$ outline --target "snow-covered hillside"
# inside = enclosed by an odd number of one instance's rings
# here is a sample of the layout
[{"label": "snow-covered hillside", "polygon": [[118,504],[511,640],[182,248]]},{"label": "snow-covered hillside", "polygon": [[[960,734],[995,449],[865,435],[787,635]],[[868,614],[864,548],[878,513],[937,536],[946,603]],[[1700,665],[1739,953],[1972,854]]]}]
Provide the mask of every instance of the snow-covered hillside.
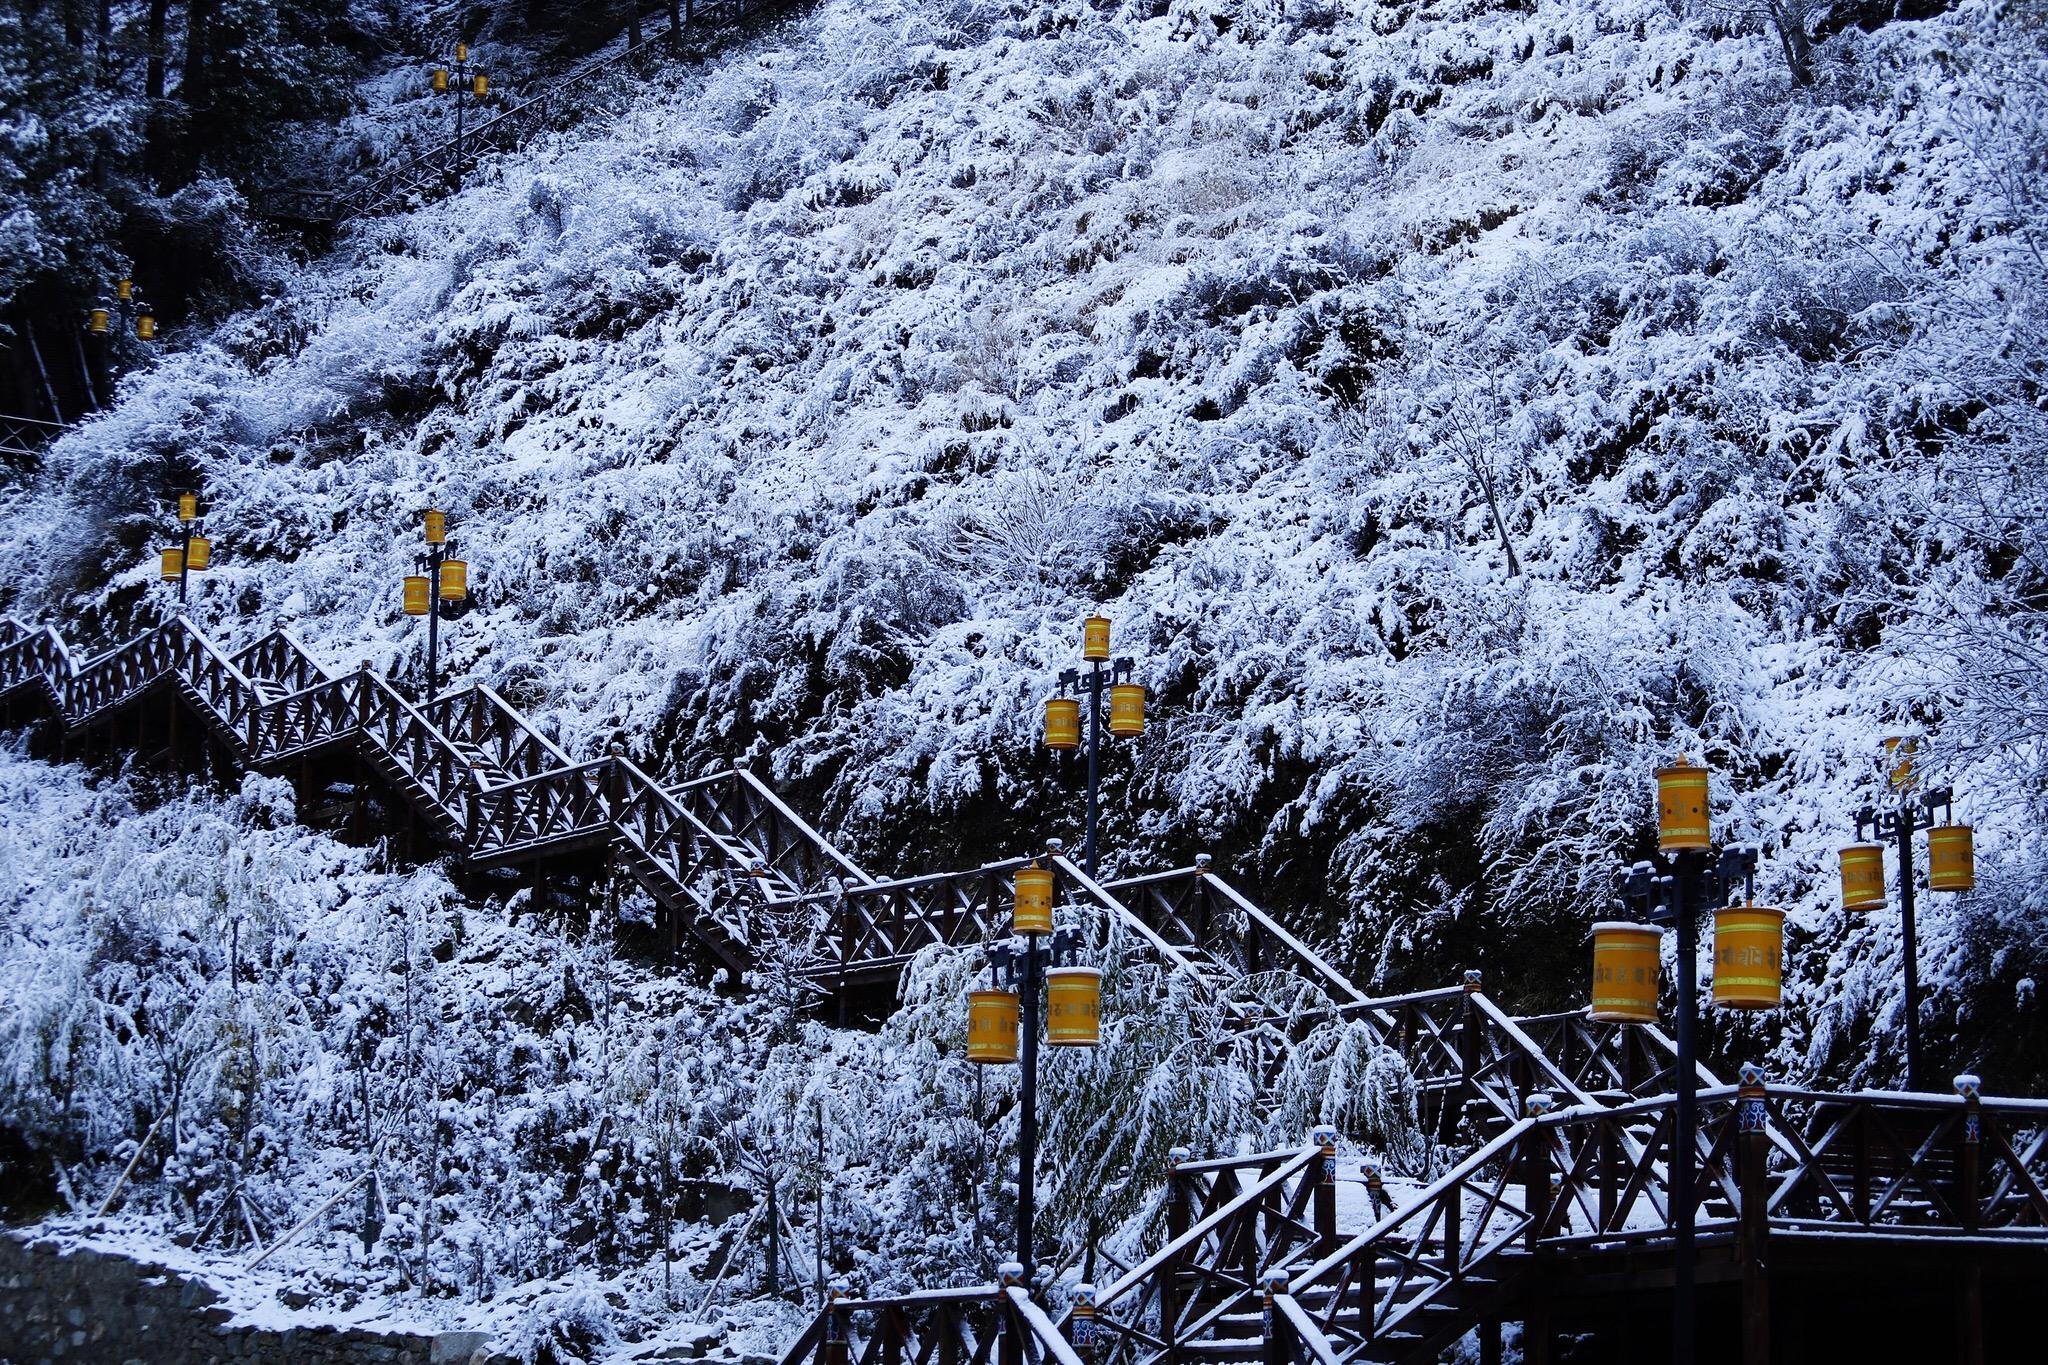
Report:
[{"label": "snow-covered hillside", "polygon": [[182,480],[203,482],[222,559],[196,613],[231,637],[287,623],[335,661],[417,670],[398,591],[426,504],[449,508],[485,607],[447,634],[448,660],[548,720],[579,755],[615,742],[671,772],[754,759],[878,868],[979,860],[1077,824],[1071,789],[1036,744],[1039,704],[1098,604],[1155,694],[1156,727],[1111,763],[1111,861],[1138,868],[1214,846],[1282,913],[1336,942],[1365,981],[1437,985],[1475,961],[1509,1001],[1577,999],[1583,938],[1616,859],[1640,850],[1652,767],[1684,751],[1714,763],[1725,834],[1764,845],[1764,896],[1790,906],[1799,1002],[1789,1025],[1743,1040],[1795,1070],[1890,1078],[1897,1021],[1895,917],[1842,915],[1830,872],[1886,732],[1925,728],[1979,829],[1984,889],[1925,913],[1937,1032],[1980,1054],[2035,1012],[2043,955],[2039,685],[2040,483],[2042,31],[2024,8],[1985,3],[1824,37],[1807,86],[1744,8],[1658,1],[1144,6],[829,1],[750,47],[658,82],[620,119],[502,161],[445,203],[361,226],[272,310],[238,319],[129,381],[120,409],[67,440],[7,511],[14,608],[113,635],[157,612],[143,521]]}]

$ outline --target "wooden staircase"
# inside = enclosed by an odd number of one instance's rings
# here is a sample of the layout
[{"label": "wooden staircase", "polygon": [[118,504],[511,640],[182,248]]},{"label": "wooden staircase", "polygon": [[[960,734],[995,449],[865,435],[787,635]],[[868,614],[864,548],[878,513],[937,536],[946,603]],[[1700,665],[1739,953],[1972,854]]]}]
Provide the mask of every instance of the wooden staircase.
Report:
[{"label": "wooden staircase", "polygon": [[[622,83],[640,84],[636,71],[657,54],[683,52],[687,43],[700,47],[781,9],[785,0],[691,0],[676,7],[677,27],[587,60],[562,79],[466,129],[459,141],[452,137],[386,167],[362,184],[341,190],[304,186],[274,186],[250,195],[255,212],[275,222],[305,226],[325,226],[420,206],[461,185],[485,155],[513,152],[541,133],[569,125],[586,105]],[[660,19],[666,5],[647,11]]]}]

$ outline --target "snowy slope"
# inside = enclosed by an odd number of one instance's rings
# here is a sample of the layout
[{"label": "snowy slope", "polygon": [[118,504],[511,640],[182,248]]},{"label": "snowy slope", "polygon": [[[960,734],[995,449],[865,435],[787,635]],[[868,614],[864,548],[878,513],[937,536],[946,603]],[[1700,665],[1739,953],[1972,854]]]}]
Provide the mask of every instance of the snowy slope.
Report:
[{"label": "snowy slope", "polygon": [[223,557],[198,612],[233,636],[287,623],[335,662],[417,667],[397,591],[423,505],[449,508],[486,606],[448,634],[449,662],[549,720],[578,755],[618,741],[673,772],[756,758],[876,867],[978,859],[1075,826],[1073,799],[1035,745],[1039,703],[1098,603],[1154,692],[1157,726],[1111,766],[1114,856],[1134,868],[1214,845],[1263,876],[1276,909],[1337,942],[1363,980],[1433,985],[1477,961],[1508,1000],[1571,1001],[1613,859],[1640,851],[1651,769],[1683,750],[1715,763],[1728,834],[1765,845],[1764,896],[1791,906],[1801,1006],[1785,1029],[1744,1039],[1796,1069],[1887,1077],[1896,924],[1836,910],[1830,862],[1892,729],[1949,726],[1941,757],[1980,827],[1986,886],[1961,914],[1936,906],[1923,939],[1942,1014],[1981,1050],[1991,1013],[2030,1012],[2042,960],[2038,758],[2018,764],[1974,680],[1950,667],[1958,638],[2037,583],[2039,526],[2014,517],[2039,466],[2028,396],[2040,354],[2039,203],[2041,60],[2025,15],[1985,3],[1825,39],[1812,88],[1793,82],[1773,36],[1725,9],[1644,1],[1365,4],[830,3],[748,48],[654,86],[622,117],[502,162],[448,202],[360,229],[295,281],[303,344],[251,315],[130,380],[120,409],[65,443],[8,512],[8,588],[17,607],[113,634],[153,612],[140,518],[180,479],[203,479]]}]

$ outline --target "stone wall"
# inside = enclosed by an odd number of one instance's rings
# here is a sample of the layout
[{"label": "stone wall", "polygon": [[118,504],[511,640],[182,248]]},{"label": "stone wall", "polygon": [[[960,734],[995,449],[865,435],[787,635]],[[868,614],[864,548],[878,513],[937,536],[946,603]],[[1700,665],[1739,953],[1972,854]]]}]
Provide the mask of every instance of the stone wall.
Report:
[{"label": "stone wall", "polygon": [[235,1324],[214,1290],[200,1281],[117,1254],[72,1248],[18,1233],[0,1234],[0,1365],[259,1365],[510,1365],[509,1358],[491,1354],[485,1334],[462,1332],[421,1334],[327,1327],[267,1328]]}]

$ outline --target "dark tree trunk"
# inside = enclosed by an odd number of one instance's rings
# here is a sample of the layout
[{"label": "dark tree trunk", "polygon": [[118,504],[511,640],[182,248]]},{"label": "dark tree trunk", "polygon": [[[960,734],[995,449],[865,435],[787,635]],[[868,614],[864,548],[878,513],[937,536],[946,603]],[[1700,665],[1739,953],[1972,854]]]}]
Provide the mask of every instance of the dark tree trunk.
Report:
[{"label": "dark tree trunk", "polygon": [[186,44],[181,79],[181,98],[188,108],[196,109],[206,103],[210,78],[209,65],[210,25],[219,0],[190,0],[188,7]]},{"label": "dark tree trunk", "polygon": [[161,100],[165,93],[166,69],[165,51],[167,18],[170,0],[150,0],[147,21],[147,59],[146,96],[152,100]]}]

